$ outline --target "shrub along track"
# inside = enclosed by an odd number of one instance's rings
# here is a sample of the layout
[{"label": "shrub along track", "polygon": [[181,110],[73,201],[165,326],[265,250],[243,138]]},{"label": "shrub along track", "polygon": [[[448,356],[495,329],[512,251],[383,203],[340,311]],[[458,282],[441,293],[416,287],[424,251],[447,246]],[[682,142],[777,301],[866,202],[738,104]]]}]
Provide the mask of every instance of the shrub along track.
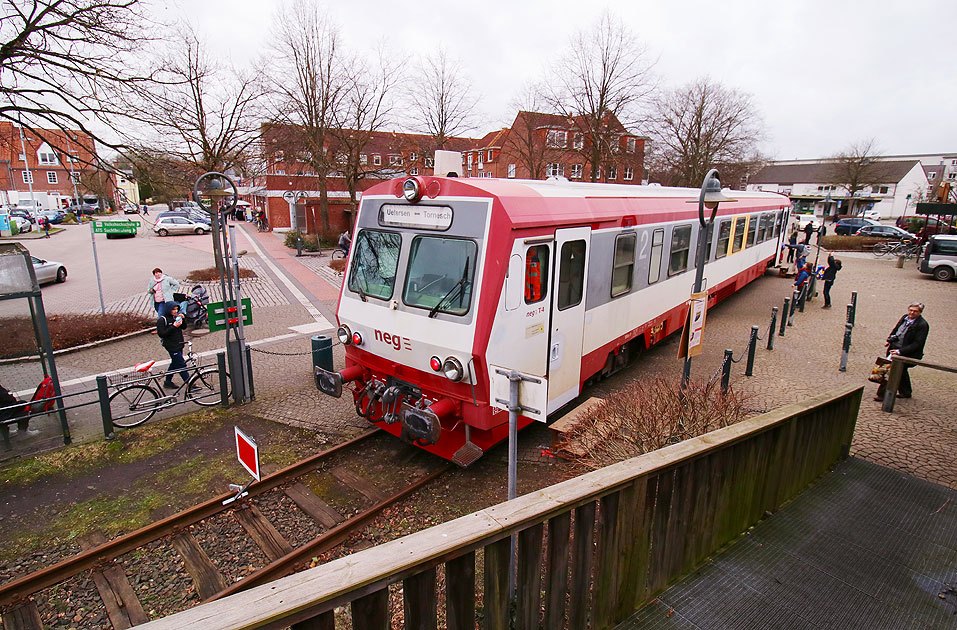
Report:
[{"label": "shrub along track", "polygon": [[[84,538],[82,553],[0,586],[0,602],[5,630],[42,628],[56,608],[45,606],[41,614],[44,594],[89,570],[112,627],[127,628],[150,620],[140,600],[154,580],[134,577],[135,589],[124,568],[142,565],[141,561],[117,562],[121,558],[169,556],[171,547],[183,562],[198,596],[193,602],[212,600],[284,576],[345,541],[387,507],[403,499],[448,471],[451,466],[416,451],[409,455],[373,458],[388,466],[387,480],[415,480],[399,488],[382,488],[391,484],[371,481],[362,475],[373,463],[367,455],[368,439],[379,431],[373,430],[268,476],[248,487],[248,496],[224,506],[223,502],[234,495],[227,493],[108,542],[97,534]],[[249,566],[249,557],[265,558],[265,562],[257,568]],[[245,546],[257,549],[241,558],[246,566],[236,567]],[[243,531],[247,540],[237,541],[243,535],[229,537],[229,531]],[[404,448],[390,439],[387,448]],[[272,521],[263,514],[272,511]],[[315,536],[304,533],[308,530],[319,533]],[[266,505],[282,506],[269,510]]]}]

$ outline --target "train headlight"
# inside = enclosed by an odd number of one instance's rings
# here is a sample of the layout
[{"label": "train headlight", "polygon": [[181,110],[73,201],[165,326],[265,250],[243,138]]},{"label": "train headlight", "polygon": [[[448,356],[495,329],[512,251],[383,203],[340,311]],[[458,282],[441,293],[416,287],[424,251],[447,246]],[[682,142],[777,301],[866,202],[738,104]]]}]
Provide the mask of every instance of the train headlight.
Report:
[{"label": "train headlight", "polygon": [[422,192],[418,181],[414,178],[409,178],[403,182],[402,190],[403,196],[408,202],[413,203],[418,201],[421,197]]},{"label": "train headlight", "polygon": [[357,346],[362,344],[362,337],[359,332],[354,332],[352,335],[352,343]]},{"label": "train headlight", "polygon": [[453,382],[459,382],[464,376],[464,370],[460,361],[454,357],[448,357],[443,364],[442,369],[446,377]]},{"label": "train headlight", "polygon": [[441,370],[443,365],[441,360],[437,356],[433,356],[430,360],[430,366],[432,370],[437,372]]},{"label": "train headlight", "polygon": [[349,345],[352,340],[352,335],[351,331],[349,327],[345,325],[341,325],[337,330],[337,336],[340,342],[344,345]]}]

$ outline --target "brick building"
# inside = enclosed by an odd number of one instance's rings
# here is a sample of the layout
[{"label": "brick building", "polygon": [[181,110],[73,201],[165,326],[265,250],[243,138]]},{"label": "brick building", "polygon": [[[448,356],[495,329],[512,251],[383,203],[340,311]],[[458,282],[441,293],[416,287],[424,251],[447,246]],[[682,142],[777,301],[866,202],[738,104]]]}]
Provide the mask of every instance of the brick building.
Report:
[{"label": "brick building", "polygon": [[[584,121],[548,114],[520,111],[511,127],[492,132],[480,139],[458,137],[448,139],[442,149],[463,153],[463,162],[458,176],[541,179],[550,176],[564,176],[571,180],[591,181],[590,145],[582,131]],[[447,175],[433,172],[435,141],[431,136],[390,132],[372,132],[364,142],[355,141],[361,132],[352,132],[345,138],[331,136],[324,149],[334,167],[325,175],[328,204],[329,228],[326,236],[331,237],[351,227],[355,204],[363,191],[380,180],[408,175]],[[291,190],[302,198],[297,211],[297,225],[314,234],[321,225],[319,197],[322,179],[314,169],[308,151],[295,148],[301,141],[294,128],[265,124],[261,130],[266,173],[255,178],[243,196],[258,209],[266,209],[270,226],[277,229],[291,228],[290,205],[282,195]],[[602,139],[608,146],[605,163],[599,167],[597,182],[641,184],[646,138],[629,133],[616,119],[604,122]]]},{"label": "brick building", "polygon": [[[89,165],[95,161],[93,138],[81,131],[41,130],[42,137],[24,128],[21,139],[21,128],[7,121],[0,121],[0,203],[15,205],[20,201],[30,201],[30,187],[32,183],[34,197],[45,210],[66,206],[74,196],[74,180],[77,193],[81,196],[88,192],[82,184],[83,179],[93,172]],[[104,172],[103,177],[111,177]]]}]

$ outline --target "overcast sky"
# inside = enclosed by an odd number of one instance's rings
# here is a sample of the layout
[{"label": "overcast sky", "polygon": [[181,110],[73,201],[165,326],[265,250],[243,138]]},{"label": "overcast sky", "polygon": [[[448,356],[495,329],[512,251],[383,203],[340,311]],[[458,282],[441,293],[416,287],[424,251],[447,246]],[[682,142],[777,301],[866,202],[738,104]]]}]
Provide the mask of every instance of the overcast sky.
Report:
[{"label": "overcast sky", "polygon": [[[523,83],[541,78],[546,67],[561,54],[575,30],[591,26],[604,8],[609,8],[647,47],[662,87],[676,87],[706,74],[730,87],[751,93],[767,127],[764,152],[774,159],[827,157],[858,141],[874,137],[884,155],[957,151],[957,124],[954,119],[957,85],[952,73],[955,0],[728,0],[718,3],[699,0],[633,0],[626,2],[543,0],[464,2],[425,0],[408,3],[391,0],[340,0],[325,4],[350,48],[368,52],[381,40],[400,57],[413,58],[442,46],[462,63],[473,84],[486,123],[474,136],[510,124],[515,112],[508,106]],[[165,20],[189,13],[211,49],[242,66],[266,51],[276,0],[207,0],[201,3],[177,0],[161,10]]]}]

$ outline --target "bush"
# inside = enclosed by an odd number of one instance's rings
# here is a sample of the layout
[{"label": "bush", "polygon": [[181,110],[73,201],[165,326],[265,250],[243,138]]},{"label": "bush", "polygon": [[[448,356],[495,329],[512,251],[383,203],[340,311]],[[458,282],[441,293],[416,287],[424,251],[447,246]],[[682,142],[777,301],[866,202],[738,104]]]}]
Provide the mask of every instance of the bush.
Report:
[{"label": "bush", "polygon": [[879,238],[851,235],[847,236],[839,235],[826,235],[821,242],[821,246],[828,250],[837,251],[869,251],[875,244],[884,240]]},{"label": "bush", "polygon": [[[303,251],[316,252],[320,251],[320,243],[315,235],[305,234],[301,235]],[[286,233],[284,243],[288,247],[295,250],[297,246],[297,234],[294,230]]]},{"label": "bush", "polygon": [[347,260],[345,259],[334,259],[336,260],[331,260],[328,267],[337,273],[342,274],[346,268]]},{"label": "bush", "polygon": [[72,213],[67,213],[62,220],[62,224],[66,224],[73,225],[78,223],[76,215]]},{"label": "bush", "polygon": [[722,397],[717,380],[706,384],[690,383],[683,393],[679,383],[658,378],[649,382],[637,381],[626,386],[613,397],[603,400],[567,434],[562,445],[571,452],[587,453],[577,459],[586,467],[596,469],[658,449],[742,421],[747,415],[744,405],[749,397],[731,390]]},{"label": "bush", "polygon": [[[128,333],[150,328],[155,325],[155,318],[135,313],[110,313],[103,315],[68,314],[48,316],[47,322],[54,350],[72,347],[111,338]],[[37,351],[31,319],[26,317],[0,318],[0,330],[4,331],[5,341],[0,347],[0,358],[10,358],[37,355]]]},{"label": "bush", "polygon": [[[218,270],[214,267],[191,271],[186,277],[186,281],[191,282],[203,282],[218,281],[220,277]],[[259,277],[253,270],[244,268],[239,268],[239,275],[241,279],[250,279]]]}]

